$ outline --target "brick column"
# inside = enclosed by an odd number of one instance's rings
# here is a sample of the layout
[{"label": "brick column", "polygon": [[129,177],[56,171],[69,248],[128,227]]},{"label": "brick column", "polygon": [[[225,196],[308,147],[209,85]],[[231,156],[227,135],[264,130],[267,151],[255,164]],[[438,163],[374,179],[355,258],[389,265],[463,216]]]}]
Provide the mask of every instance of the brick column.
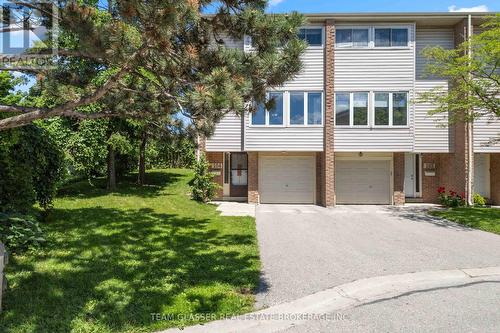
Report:
[{"label": "brick column", "polygon": [[[205,154],[208,162],[210,163],[209,171],[214,173],[214,177],[213,179],[220,187],[217,192],[217,195],[215,199],[222,199],[223,195],[223,174],[224,170],[223,168],[224,156],[224,152],[206,152]],[[218,166],[215,169],[214,166]]]},{"label": "brick column", "polygon": [[334,54],[335,26],[333,20],[326,20],[325,25],[325,75],[324,79],[325,83],[325,104],[324,137],[324,144],[322,181],[324,185],[322,197],[323,199],[323,204],[327,207],[335,206],[334,159]]},{"label": "brick column", "polygon": [[500,153],[491,153],[490,156],[490,195],[491,203],[495,205],[500,205]]},{"label": "brick column", "polygon": [[259,203],[260,201],[259,193],[258,178],[258,152],[248,152],[248,203]]},{"label": "brick column", "polygon": [[[473,158],[473,145],[469,145],[469,141],[468,128],[469,125],[459,114],[454,116],[456,117],[452,126],[452,133],[454,133],[454,150],[452,162],[446,166],[451,170],[448,170],[449,175],[453,175],[449,189],[457,192],[466,194],[470,191],[473,180],[473,167],[474,163]],[[458,47],[462,43],[468,39],[468,22],[466,18],[459,23],[455,27],[454,37],[455,41],[455,47]],[[469,110],[462,110],[464,118]]]},{"label": "brick column", "polygon": [[394,205],[404,205],[405,203],[404,179],[405,177],[405,153],[394,153],[393,158],[393,187],[394,185],[393,201]]}]

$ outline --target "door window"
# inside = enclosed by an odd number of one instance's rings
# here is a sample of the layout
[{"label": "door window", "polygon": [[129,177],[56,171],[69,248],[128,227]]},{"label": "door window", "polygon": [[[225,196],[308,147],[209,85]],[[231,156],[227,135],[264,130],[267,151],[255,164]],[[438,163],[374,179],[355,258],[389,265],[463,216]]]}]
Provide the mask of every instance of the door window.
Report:
[{"label": "door window", "polygon": [[231,184],[238,186],[246,186],[247,184],[248,167],[247,166],[247,154],[233,153],[231,156]]}]

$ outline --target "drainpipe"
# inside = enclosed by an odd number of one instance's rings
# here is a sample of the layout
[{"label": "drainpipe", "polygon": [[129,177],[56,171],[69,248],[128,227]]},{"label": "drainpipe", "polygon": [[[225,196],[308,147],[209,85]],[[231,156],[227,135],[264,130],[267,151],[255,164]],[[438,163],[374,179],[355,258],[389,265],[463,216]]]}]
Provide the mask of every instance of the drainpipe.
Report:
[{"label": "drainpipe", "polygon": [[[466,200],[468,205],[472,205],[473,203],[474,163],[473,140],[473,110],[467,110],[468,115],[467,128],[466,127],[467,134],[467,183]],[[468,18],[467,34],[468,48],[468,57],[471,61],[472,57],[472,48],[470,43],[472,35],[472,18],[469,13]],[[472,77],[471,72],[468,76]]]}]

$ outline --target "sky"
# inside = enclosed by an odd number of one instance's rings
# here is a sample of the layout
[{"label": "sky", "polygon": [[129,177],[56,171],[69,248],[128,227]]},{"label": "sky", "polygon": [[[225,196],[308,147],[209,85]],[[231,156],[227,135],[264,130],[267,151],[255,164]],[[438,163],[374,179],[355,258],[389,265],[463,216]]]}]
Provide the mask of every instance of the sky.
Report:
[{"label": "sky", "polygon": [[496,0],[456,1],[458,0],[415,0],[411,1],[377,0],[368,0],[364,1],[360,0],[345,0],[341,1],[329,0],[269,0],[268,12],[273,12],[278,13],[282,12],[297,11],[305,13],[347,12],[437,12],[460,11],[500,11],[500,1]]}]

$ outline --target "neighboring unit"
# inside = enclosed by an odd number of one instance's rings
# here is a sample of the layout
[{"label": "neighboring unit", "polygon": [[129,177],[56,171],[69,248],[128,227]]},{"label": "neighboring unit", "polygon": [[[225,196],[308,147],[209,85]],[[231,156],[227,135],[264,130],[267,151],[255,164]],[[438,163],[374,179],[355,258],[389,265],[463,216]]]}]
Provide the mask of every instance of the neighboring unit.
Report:
[{"label": "neighboring unit", "polygon": [[[469,147],[465,123],[448,123],[448,114],[428,114],[435,106],[418,100],[420,94],[438,88],[446,92],[452,84],[445,79],[426,75],[425,70],[427,60],[421,53],[426,46],[440,46],[449,50],[466,40],[484,20],[484,14],[450,13],[424,13],[419,14],[308,14],[308,26],[300,30],[300,35],[309,45],[302,57],[303,70],[291,81],[270,90],[267,97],[275,100],[274,109],[266,110],[261,104],[253,114],[238,115],[230,112],[217,126],[214,135],[203,142],[199,149],[205,150],[216,180],[221,186],[219,197],[223,199],[245,200],[256,203],[300,203],[330,206],[337,204],[403,204],[407,202],[436,202],[438,198],[437,188],[443,186],[458,193],[468,193],[468,164],[473,175],[474,192],[483,195],[493,203],[500,204],[500,144],[492,141],[500,135],[499,120],[479,119],[473,126],[473,145]],[[251,51],[251,39],[246,37],[244,43],[230,42],[228,46]]]}]

